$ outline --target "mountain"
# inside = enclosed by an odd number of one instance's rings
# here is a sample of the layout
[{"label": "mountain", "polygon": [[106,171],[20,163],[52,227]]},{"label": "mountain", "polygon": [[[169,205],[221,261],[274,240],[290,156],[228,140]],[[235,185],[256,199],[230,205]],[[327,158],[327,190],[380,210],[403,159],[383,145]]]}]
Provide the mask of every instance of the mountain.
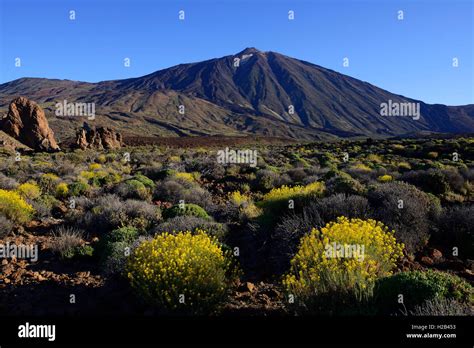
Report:
[{"label": "mountain", "polygon": [[[21,95],[38,102],[45,110],[55,133],[62,137],[70,137],[85,118],[74,116],[55,116],[55,105],[64,101],[72,102],[95,103],[96,117],[93,123],[115,127],[126,135],[145,136],[184,135],[235,135],[254,134],[302,139],[329,139],[337,137],[364,136],[383,137],[423,131],[451,133],[474,132],[474,105],[460,106],[431,105],[406,97],[394,94],[370,84],[311,63],[293,58],[274,52],[263,52],[253,48],[248,48],[236,54],[196,63],[182,64],[155,72],[142,77],[93,83],[35,78],[23,78],[0,85],[0,111],[4,111],[14,97]],[[408,117],[381,116],[381,103],[419,103],[421,118]],[[179,112],[179,105],[184,105],[184,115]]]}]

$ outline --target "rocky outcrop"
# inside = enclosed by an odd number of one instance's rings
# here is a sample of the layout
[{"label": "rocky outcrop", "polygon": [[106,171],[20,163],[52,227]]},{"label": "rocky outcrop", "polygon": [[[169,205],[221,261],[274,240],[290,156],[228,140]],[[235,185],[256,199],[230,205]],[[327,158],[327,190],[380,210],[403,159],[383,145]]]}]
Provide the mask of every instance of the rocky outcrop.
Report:
[{"label": "rocky outcrop", "polygon": [[25,145],[20,142],[12,137],[8,135],[4,132],[0,130],[0,148],[3,148],[9,150],[15,150],[32,151],[32,149]]},{"label": "rocky outcrop", "polygon": [[75,146],[82,149],[92,148],[93,149],[115,149],[119,148],[123,146],[122,135],[110,128],[105,127],[101,127],[94,129],[89,127],[89,126],[86,122],[83,127],[77,132],[76,137]]},{"label": "rocky outcrop", "polygon": [[9,106],[9,110],[6,118],[2,120],[0,127],[3,132],[17,140],[23,144],[37,151],[46,151],[48,152],[59,151],[60,149],[54,137],[54,133],[50,128],[44,113],[40,106],[24,97],[18,97],[11,102]]}]

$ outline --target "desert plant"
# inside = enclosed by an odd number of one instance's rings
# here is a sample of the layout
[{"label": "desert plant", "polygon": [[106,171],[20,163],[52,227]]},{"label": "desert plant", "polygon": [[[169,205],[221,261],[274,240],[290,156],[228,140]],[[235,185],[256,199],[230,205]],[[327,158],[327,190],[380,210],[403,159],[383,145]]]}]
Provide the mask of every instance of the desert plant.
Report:
[{"label": "desert plant", "polygon": [[14,179],[7,176],[2,173],[0,173],[0,189],[9,190],[13,190],[18,186],[18,182]]},{"label": "desert plant", "polygon": [[359,194],[365,192],[365,186],[363,185],[357,180],[353,178],[348,174],[343,172],[339,172],[338,175],[331,177],[326,183],[327,189],[329,193],[336,193],[355,194]]},{"label": "desert plant", "polygon": [[53,253],[57,254],[60,258],[65,259],[70,259],[76,256],[87,254],[91,253],[89,248],[84,248],[84,242],[82,238],[83,234],[83,231],[73,228],[69,227],[61,226],[54,232],[53,236],[53,240],[50,244],[49,247]]},{"label": "desert plant", "polygon": [[115,189],[115,193],[123,198],[128,199],[137,199],[146,200],[150,198],[150,192],[147,188],[142,182],[135,179],[130,179],[123,182],[118,185]]},{"label": "desert plant", "polygon": [[402,175],[401,180],[411,184],[419,188],[424,191],[439,195],[447,193],[450,189],[449,184],[444,174],[440,170],[436,169],[431,169],[427,170],[423,170],[411,171],[407,172]]},{"label": "desert plant", "polygon": [[75,197],[81,196],[86,194],[90,189],[90,185],[87,182],[83,181],[75,181],[68,185],[68,187],[70,196]]},{"label": "desert plant", "polygon": [[145,300],[163,309],[174,311],[201,314],[212,312],[225,296],[228,281],[227,276],[231,264],[229,258],[215,241],[209,237],[203,232],[194,235],[189,232],[179,233],[175,235],[165,234],[157,235],[153,240],[144,242],[135,249],[127,265],[127,275],[132,287]]},{"label": "desert plant", "polygon": [[393,177],[391,175],[385,174],[383,175],[382,175],[377,178],[378,180],[379,181],[383,183],[392,181],[393,179]]},{"label": "desert plant", "polygon": [[137,228],[142,231],[146,231],[161,220],[161,211],[158,207],[143,201],[131,200],[122,201],[115,195],[105,195],[92,202],[92,206],[88,205],[86,213],[78,217],[78,223],[88,230],[93,231],[100,231],[104,232],[125,226],[132,226]]},{"label": "desert plant", "polygon": [[51,193],[53,192],[57,182],[60,178],[58,176],[52,173],[48,173],[41,175],[41,176],[39,180],[39,184],[43,192]]},{"label": "desert plant", "polygon": [[172,218],[178,216],[193,216],[205,219],[210,219],[210,218],[206,211],[202,208],[195,204],[189,203],[180,205],[182,204],[175,205],[170,208],[163,211],[163,217],[169,219],[167,218]]},{"label": "desert plant", "polygon": [[[408,310],[412,309],[418,305],[422,305],[424,301],[443,298],[448,299],[454,299],[461,302],[473,303],[474,299],[474,294],[472,286],[464,280],[454,275],[437,271],[430,270],[426,271],[414,271],[402,272],[378,280],[375,289],[377,306],[382,312],[391,313],[401,309]],[[402,294],[404,309],[399,303]]]},{"label": "desert plant", "polygon": [[474,259],[474,208],[473,204],[468,206],[464,206],[449,208],[445,208],[439,218],[439,227],[434,237],[439,244],[445,246],[449,249],[453,247],[457,247],[460,257],[464,259]]},{"label": "desert plant", "polygon": [[9,219],[2,215],[0,215],[0,238],[1,238],[8,235],[12,230],[14,226],[13,222],[9,220]]},{"label": "desert plant", "polygon": [[253,201],[248,195],[240,193],[239,191],[234,191],[229,194],[229,201],[238,211],[239,218],[242,220],[246,220],[253,219],[257,217],[261,214],[261,209],[257,207]]},{"label": "desert plant", "polygon": [[468,304],[459,302],[454,299],[438,298],[433,298],[435,299],[425,301],[423,304],[415,306],[413,310],[409,312],[411,315],[416,316],[470,316],[474,315],[474,311],[472,306]]},{"label": "desert plant", "polygon": [[17,192],[0,189],[0,214],[3,215],[10,220],[15,223],[21,224],[30,221],[33,215],[34,211],[33,207],[24,200]]},{"label": "desert plant", "polygon": [[67,183],[61,182],[56,187],[55,192],[55,196],[58,198],[66,198],[69,194],[69,189]]},{"label": "desert plant", "polygon": [[283,279],[283,283],[288,293],[298,298],[301,305],[306,309],[321,305],[318,296],[327,300],[326,295],[330,294],[341,299],[348,298],[365,301],[371,297],[375,280],[380,277],[390,275],[395,267],[397,260],[401,258],[403,246],[397,243],[391,231],[381,223],[374,220],[348,219],[340,216],[337,221],[328,224],[319,230],[315,229],[309,234],[303,237],[298,251],[291,261],[291,269]]},{"label": "desert plant", "polygon": [[426,243],[429,238],[430,218],[436,208],[434,201],[427,194],[408,184],[400,182],[392,182],[379,185],[372,190],[368,192],[368,198],[370,203],[373,208],[373,217],[378,220],[383,222],[388,226],[396,231],[395,235],[397,239],[405,244],[406,250],[410,253],[417,251]]},{"label": "desert plant", "polygon": [[142,183],[145,187],[151,191],[153,191],[155,187],[155,183],[151,179],[146,176],[142,174],[137,174],[135,175],[134,175],[133,179],[138,181]]},{"label": "desert plant", "polygon": [[275,171],[266,169],[262,169],[257,172],[256,183],[256,187],[264,191],[268,191],[276,187],[279,187],[291,183],[291,178],[286,174],[282,175]]},{"label": "desert plant", "polygon": [[36,183],[32,182],[27,182],[18,186],[16,190],[23,198],[31,200],[34,200],[41,196],[41,190]]},{"label": "desert plant", "polygon": [[216,222],[206,219],[194,216],[176,216],[165,221],[161,223],[151,230],[151,235],[157,234],[166,233],[165,232],[173,234],[177,233],[180,231],[189,231],[193,233],[200,230],[205,230],[210,237],[214,237],[220,241],[224,240],[228,230],[226,225],[221,223]]},{"label": "desert plant", "polygon": [[40,218],[46,217],[50,216],[53,209],[59,205],[59,201],[53,196],[46,194],[41,195],[41,196],[31,203],[35,211],[35,215]]},{"label": "desert plant", "polygon": [[127,260],[130,255],[133,243],[138,239],[139,231],[136,227],[125,226],[114,230],[108,233],[99,241],[98,250],[100,253],[101,261],[107,274],[122,274]]},{"label": "desert plant", "polygon": [[308,201],[312,198],[322,196],[325,190],[325,185],[321,182],[316,182],[303,186],[295,186],[293,187],[283,186],[279,188],[272,189],[271,191],[264,195],[261,201],[257,203],[257,206],[264,209],[263,219],[276,222],[275,216],[279,217],[279,216],[292,210],[289,209],[299,208],[304,205],[304,202]]},{"label": "desert plant", "polygon": [[172,202],[174,204],[178,204],[182,199],[187,203],[191,203],[199,205],[207,211],[211,213],[215,210],[215,204],[213,203],[211,194],[206,190],[200,187],[194,182],[190,182],[183,180],[177,181],[173,179],[167,179],[157,186],[154,195],[154,199],[164,201]]}]

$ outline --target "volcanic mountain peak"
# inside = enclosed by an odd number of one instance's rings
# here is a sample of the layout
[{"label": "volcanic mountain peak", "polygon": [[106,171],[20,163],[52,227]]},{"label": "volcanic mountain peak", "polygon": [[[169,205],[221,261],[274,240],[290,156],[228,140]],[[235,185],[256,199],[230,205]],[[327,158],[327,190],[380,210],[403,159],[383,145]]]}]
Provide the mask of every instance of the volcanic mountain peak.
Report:
[{"label": "volcanic mountain peak", "polygon": [[[137,134],[240,134],[251,133],[296,138],[317,139],[322,137],[349,136],[390,136],[419,131],[450,132],[474,132],[474,106],[451,107],[442,105],[431,105],[399,95],[394,94],[370,84],[326,68],[271,51],[263,52],[253,47],[248,47],[236,54],[194,63],[181,64],[140,77],[94,83],[41,79],[21,79],[0,85],[0,107],[6,108],[14,97],[22,95],[43,104],[47,113],[55,103],[63,100],[95,103],[100,120],[106,125],[111,122],[117,130]],[[387,117],[381,114],[381,105],[392,102],[398,104],[419,103],[420,117]],[[54,132],[62,133],[62,127],[71,127],[72,120],[52,119]],[[185,114],[178,112],[181,105],[185,106]]]},{"label": "volcanic mountain peak", "polygon": [[248,47],[246,48],[238,53],[237,52],[237,56],[249,54],[254,54],[263,53],[263,52],[254,47]]}]

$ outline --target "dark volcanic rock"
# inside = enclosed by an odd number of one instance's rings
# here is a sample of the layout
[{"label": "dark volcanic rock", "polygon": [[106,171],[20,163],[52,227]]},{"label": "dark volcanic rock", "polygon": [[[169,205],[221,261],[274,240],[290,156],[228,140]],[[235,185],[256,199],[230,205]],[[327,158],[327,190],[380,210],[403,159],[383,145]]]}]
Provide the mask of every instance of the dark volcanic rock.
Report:
[{"label": "dark volcanic rock", "polygon": [[50,128],[44,113],[40,106],[24,97],[18,97],[11,102],[9,106],[9,110],[6,118],[2,121],[1,128],[5,133],[27,146],[38,151],[58,151],[60,149],[54,137],[54,133]]}]

